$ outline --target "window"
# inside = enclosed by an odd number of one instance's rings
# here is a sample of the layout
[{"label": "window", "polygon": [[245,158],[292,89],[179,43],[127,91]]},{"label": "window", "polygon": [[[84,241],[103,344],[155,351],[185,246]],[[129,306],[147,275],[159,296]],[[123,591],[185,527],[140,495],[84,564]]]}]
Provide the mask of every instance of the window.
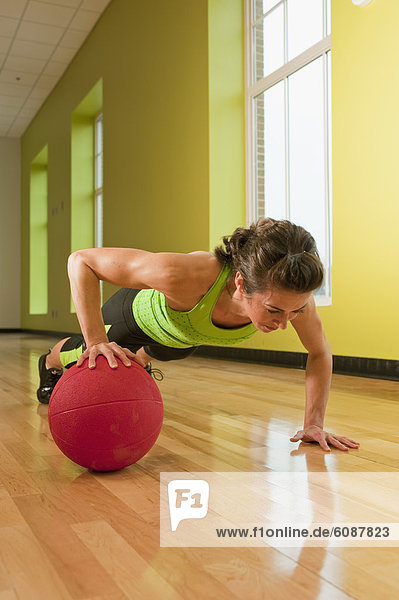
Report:
[{"label": "window", "polygon": [[30,234],[29,271],[29,314],[47,314],[48,310],[48,149],[46,145],[32,162],[30,168],[30,206],[29,229]]},{"label": "window", "polygon": [[95,152],[94,161],[95,183],[95,188],[94,192],[95,200],[95,247],[103,247],[103,115],[99,114],[95,120]]},{"label": "window", "polygon": [[318,305],[331,304],[331,199],[332,195],[331,176],[331,13],[330,0],[246,0],[246,120],[247,142],[247,221],[251,222],[263,216],[290,220],[308,230],[314,237],[326,271],[325,283],[314,295]]},{"label": "window", "polygon": [[[94,136],[94,179],[95,183],[94,190],[94,219],[95,247],[103,247],[103,116],[101,112],[95,119]],[[103,303],[103,282],[101,279],[100,284],[101,303]]]},{"label": "window", "polygon": [[[102,80],[100,79],[82,100],[72,113],[71,118],[71,252],[81,249],[102,246],[103,240],[102,214],[103,194],[102,159]],[[71,297],[70,302],[71,312],[76,312]]]}]

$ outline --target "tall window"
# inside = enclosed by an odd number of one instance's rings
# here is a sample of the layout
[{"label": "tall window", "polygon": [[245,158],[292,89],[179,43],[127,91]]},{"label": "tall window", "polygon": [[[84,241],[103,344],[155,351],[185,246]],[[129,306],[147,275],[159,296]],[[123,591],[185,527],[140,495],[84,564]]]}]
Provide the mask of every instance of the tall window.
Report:
[{"label": "tall window", "polygon": [[262,216],[289,220],[306,228],[314,237],[326,271],[325,283],[315,294],[317,305],[331,304],[331,52],[331,13],[330,0],[246,0],[246,38],[247,60],[246,67],[247,193],[247,220],[251,222]]},{"label": "tall window", "polygon": [[95,152],[94,161],[95,183],[95,188],[94,192],[95,198],[95,247],[103,247],[103,116],[101,112],[95,119]]},{"label": "tall window", "polygon": [[30,170],[30,202],[29,233],[30,237],[29,266],[29,314],[47,314],[48,310],[48,147],[46,145],[31,163]]},{"label": "tall window", "polygon": [[[94,223],[95,247],[103,247],[103,116],[101,112],[95,119],[94,136],[94,179],[95,183],[94,188]],[[103,301],[103,281],[100,281],[101,304]]]},{"label": "tall window", "polygon": [[[92,248],[103,244],[102,210],[103,202],[103,179],[102,170],[103,124],[102,120],[103,90],[102,79],[99,79],[73,111],[71,117],[71,252],[86,248]],[[75,312],[71,296],[71,312]]]}]

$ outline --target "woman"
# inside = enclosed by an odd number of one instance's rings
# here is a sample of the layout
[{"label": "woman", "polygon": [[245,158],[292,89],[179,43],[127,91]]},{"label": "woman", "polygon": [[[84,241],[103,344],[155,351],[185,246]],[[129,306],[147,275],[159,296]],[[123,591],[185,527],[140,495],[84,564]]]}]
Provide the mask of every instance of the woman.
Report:
[{"label": "woman", "polygon": [[[302,343],[309,353],[306,371],[306,403],[304,429],[298,432],[290,441],[316,441],[327,452],[330,444],[342,450],[359,447],[357,442],[325,432],[322,428],[331,379],[332,363],[331,353],[311,292],[320,287],[323,280],[323,269],[313,237],[304,229],[287,221],[259,219],[247,229],[237,228],[213,253],[201,251],[186,254],[174,253],[153,253],[137,249],[117,248],[96,248],[77,251],[69,256],[68,267],[72,296],[82,333],[60,341],[50,352],[39,359],[40,386],[37,392],[39,401],[48,403],[53,388],[62,374],[62,367],[68,368],[76,363],[79,368],[87,358],[89,368],[94,368],[97,355],[103,354],[112,368],[117,367],[116,356],[128,367],[132,359],[152,373],[150,359],[167,360],[180,359],[192,354],[199,345],[232,345],[249,338],[258,330],[267,334],[279,328],[284,330],[291,321]],[[122,288],[100,310],[100,280],[107,281]]]}]

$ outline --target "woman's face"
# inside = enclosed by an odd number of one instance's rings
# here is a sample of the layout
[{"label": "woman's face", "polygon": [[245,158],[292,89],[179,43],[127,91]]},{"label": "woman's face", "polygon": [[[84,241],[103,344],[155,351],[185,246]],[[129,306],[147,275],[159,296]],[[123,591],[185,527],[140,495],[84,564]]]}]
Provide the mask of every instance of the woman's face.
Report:
[{"label": "woman's face", "polygon": [[246,314],[250,319],[255,327],[262,332],[267,333],[279,329],[286,329],[289,321],[293,320],[300,314],[306,310],[306,306],[312,296],[312,292],[306,293],[299,293],[278,288],[273,288],[264,292],[258,292],[250,297],[243,292],[241,275],[237,272],[236,277],[236,289],[241,295],[242,307]]}]

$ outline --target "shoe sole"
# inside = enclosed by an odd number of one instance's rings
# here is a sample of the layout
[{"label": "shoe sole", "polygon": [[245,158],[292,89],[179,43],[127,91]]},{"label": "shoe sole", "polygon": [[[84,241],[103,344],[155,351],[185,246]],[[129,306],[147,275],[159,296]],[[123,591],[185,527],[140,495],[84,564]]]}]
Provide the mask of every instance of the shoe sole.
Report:
[{"label": "shoe sole", "polygon": [[[50,353],[49,352],[45,354],[44,354],[39,357],[38,364],[39,376],[40,378],[41,371],[43,366],[42,362],[46,360],[46,356]],[[38,401],[43,404],[49,404],[49,399],[42,399],[40,396],[40,389],[42,388],[38,388],[36,393]]]}]

